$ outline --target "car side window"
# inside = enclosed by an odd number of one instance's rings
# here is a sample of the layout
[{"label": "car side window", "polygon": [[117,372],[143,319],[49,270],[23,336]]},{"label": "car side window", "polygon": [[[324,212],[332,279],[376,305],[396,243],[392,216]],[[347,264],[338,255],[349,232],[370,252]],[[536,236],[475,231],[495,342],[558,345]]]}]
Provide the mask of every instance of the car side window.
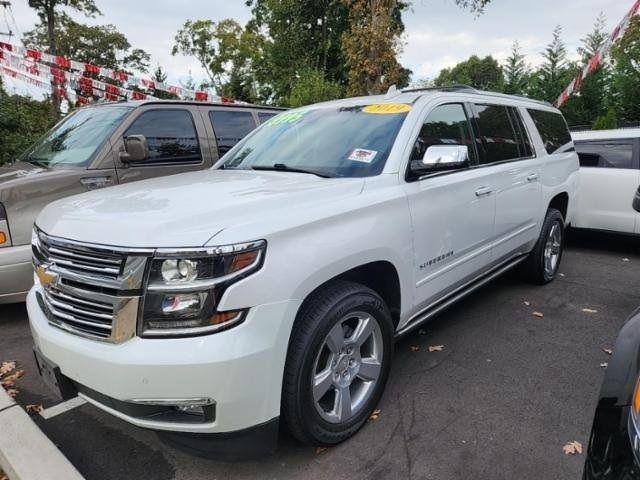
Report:
[{"label": "car side window", "polygon": [[494,105],[476,104],[477,119],[479,131],[485,154],[485,158],[481,161],[485,164],[521,158],[519,140],[511,120],[506,106]]},{"label": "car side window", "polygon": [[476,164],[477,160],[476,151],[474,147],[474,140],[470,128],[468,119],[463,104],[456,103],[446,104],[435,107],[426,117],[412,151],[410,161],[422,161],[427,148],[434,145],[460,145],[468,147],[469,159],[472,164]]},{"label": "car side window", "polygon": [[256,127],[255,121],[251,112],[247,111],[219,110],[209,111],[209,117],[212,124],[215,135],[218,148],[218,155],[221,157]]},{"label": "car side window", "polygon": [[202,162],[198,138],[191,113],[187,110],[169,109],[162,110],[151,110],[142,113],[126,131],[125,136],[134,135],[142,135],[146,138],[149,150],[149,158],[143,163],[165,162],[169,163],[176,162]]},{"label": "car side window", "polygon": [[519,110],[514,107],[509,107],[509,112],[519,137],[519,143],[520,157],[527,158],[535,157],[534,156],[533,148],[526,128]]},{"label": "car side window", "polygon": [[553,154],[572,141],[570,133],[566,122],[564,118],[561,114],[542,110],[528,109],[528,112],[533,120],[544,144],[546,150],[548,154]]},{"label": "car side window", "polygon": [[634,169],[633,154],[633,140],[629,139],[627,140],[578,141],[574,144],[579,157],[581,166],[586,167]]},{"label": "car side window", "polygon": [[259,123],[262,124],[277,115],[277,113],[273,112],[257,112]]}]

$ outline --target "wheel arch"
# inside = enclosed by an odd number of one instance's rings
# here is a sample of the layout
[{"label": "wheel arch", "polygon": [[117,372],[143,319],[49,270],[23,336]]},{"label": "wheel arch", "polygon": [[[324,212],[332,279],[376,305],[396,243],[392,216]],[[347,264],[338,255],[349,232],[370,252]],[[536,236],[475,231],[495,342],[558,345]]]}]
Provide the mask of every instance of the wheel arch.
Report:
[{"label": "wheel arch", "polygon": [[560,211],[566,224],[567,221],[567,216],[569,204],[569,194],[564,191],[559,193],[552,197],[549,203],[548,208],[553,208]]}]

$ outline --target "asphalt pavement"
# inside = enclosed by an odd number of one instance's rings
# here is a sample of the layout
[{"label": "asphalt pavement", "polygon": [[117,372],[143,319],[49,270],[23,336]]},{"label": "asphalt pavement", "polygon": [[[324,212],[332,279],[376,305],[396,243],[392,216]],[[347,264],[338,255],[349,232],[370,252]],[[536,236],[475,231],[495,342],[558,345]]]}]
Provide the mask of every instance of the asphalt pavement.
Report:
[{"label": "asphalt pavement", "polygon": [[[613,347],[617,333],[627,317],[640,303],[640,251],[637,239],[591,234],[572,235],[556,281],[544,287],[531,286],[509,276],[496,280],[453,307],[423,328],[398,341],[390,379],[379,407],[380,411],[355,437],[336,447],[321,451],[300,445],[283,433],[277,453],[259,460],[225,463],[185,454],[163,444],[154,433],[133,427],[87,404],[47,420],[35,414],[33,419],[85,477],[90,480],[189,479],[395,479],[581,479],[584,455],[566,456],[561,446],[576,439],[586,447],[600,384],[608,356],[602,349]],[[16,360],[26,374],[18,382],[18,403],[51,406],[59,401],[39,379],[31,350],[31,340],[24,305],[0,306],[0,360]],[[443,345],[443,351],[429,352],[429,346]]]}]

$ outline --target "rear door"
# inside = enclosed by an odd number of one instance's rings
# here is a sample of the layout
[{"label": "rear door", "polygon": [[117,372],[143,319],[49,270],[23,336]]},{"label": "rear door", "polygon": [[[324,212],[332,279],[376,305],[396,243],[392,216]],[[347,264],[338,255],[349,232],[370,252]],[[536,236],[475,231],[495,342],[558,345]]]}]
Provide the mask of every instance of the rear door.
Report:
[{"label": "rear door", "polygon": [[482,146],[481,162],[484,169],[492,172],[495,186],[496,211],[493,236],[493,263],[499,263],[519,254],[527,252],[531,243],[537,238],[541,195],[541,190],[539,180],[540,166],[533,149],[519,109],[510,106],[474,103],[475,115]]},{"label": "rear door", "polygon": [[157,105],[151,104],[139,108],[140,110],[116,137],[115,152],[124,151],[124,137],[131,135],[144,135],[147,141],[149,149],[149,157],[144,161],[124,163],[117,159],[117,171],[120,183],[122,183],[206,168],[212,165],[212,159],[209,149],[203,145],[206,134],[202,120],[197,108],[189,105]]},{"label": "rear door", "polygon": [[575,145],[580,161],[579,181],[580,185],[580,196],[574,226],[581,228],[597,229],[628,233],[640,232],[640,214],[632,209],[632,199],[640,183],[640,171],[638,161],[638,139],[629,138],[625,139],[575,141]]},{"label": "rear door", "polygon": [[257,120],[254,110],[235,107],[220,107],[218,108],[209,109],[204,113],[213,131],[216,145],[218,158],[220,158],[243,138],[257,127]]}]

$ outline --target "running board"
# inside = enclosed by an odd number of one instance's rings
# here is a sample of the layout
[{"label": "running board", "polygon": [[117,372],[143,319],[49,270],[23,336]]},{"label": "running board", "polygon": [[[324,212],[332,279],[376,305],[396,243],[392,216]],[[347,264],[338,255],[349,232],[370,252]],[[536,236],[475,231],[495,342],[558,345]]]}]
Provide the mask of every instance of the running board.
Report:
[{"label": "running board", "polygon": [[400,337],[404,335],[433,317],[477,289],[501,275],[526,259],[527,255],[525,254],[508,261],[489,273],[463,286],[444,297],[417,314],[413,318],[408,321],[406,325],[396,332],[396,338]]}]

